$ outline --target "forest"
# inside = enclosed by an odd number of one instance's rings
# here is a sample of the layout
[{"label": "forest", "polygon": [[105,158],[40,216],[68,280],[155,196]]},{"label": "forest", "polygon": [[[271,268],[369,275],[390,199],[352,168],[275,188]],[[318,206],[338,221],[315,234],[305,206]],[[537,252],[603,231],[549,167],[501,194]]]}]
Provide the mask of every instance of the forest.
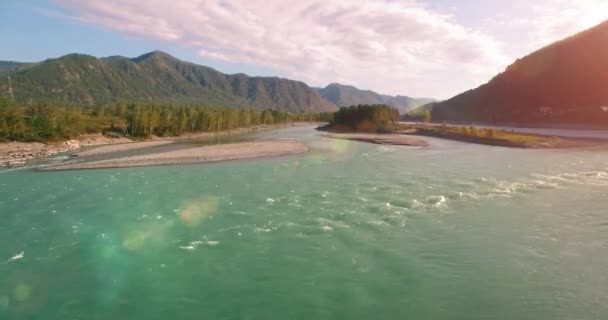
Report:
[{"label": "forest", "polygon": [[400,117],[398,110],[382,104],[376,105],[360,105],[340,108],[335,114],[329,125],[330,130],[339,131],[374,132],[382,133],[394,131],[396,127]]},{"label": "forest", "polygon": [[80,108],[48,104],[41,104],[23,107],[7,99],[0,99],[0,141],[37,141],[41,142],[58,141],[75,138],[82,134],[101,133],[108,135],[146,138],[153,135],[162,136],[178,136],[185,133],[208,132],[215,132],[262,125],[270,125],[294,122],[330,121],[333,113],[289,113],[285,111],[273,109],[235,109],[202,107],[195,105],[165,105],[126,103],[120,103]]}]

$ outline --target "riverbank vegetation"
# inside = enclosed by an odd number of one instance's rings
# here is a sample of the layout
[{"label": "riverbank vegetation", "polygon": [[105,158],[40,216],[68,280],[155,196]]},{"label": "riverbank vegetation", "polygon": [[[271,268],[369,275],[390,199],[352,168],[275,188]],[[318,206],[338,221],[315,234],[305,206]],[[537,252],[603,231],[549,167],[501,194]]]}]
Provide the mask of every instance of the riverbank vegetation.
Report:
[{"label": "riverbank vegetation", "polygon": [[78,108],[47,104],[23,107],[5,99],[0,101],[0,141],[37,141],[41,142],[60,141],[75,138],[82,134],[101,133],[111,136],[123,136],[139,138],[147,138],[153,135],[162,136],[177,136],[188,133],[209,132],[216,132],[262,125],[270,125],[294,122],[327,122],[332,118],[332,113],[291,113],[274,109],[234,109],[201,107],[196,105],[186,105],[180,106],[166,105],[122,103],[94,107]]},{"label": "riverbank vegetation", "polygon": [[413,125],[400,125],[401,132],[409,134],[435,137],[473,143],[507,147],[540,149],[545,148],[568,148],[597,145],[600,142],[581,139],[569,139],[557,137],[528,134],[518,133],[510,131],[491,128],[482,128],[471,126],[457,126],[444,124],[438,125],[417,124]]},{"label": "riverbank vegetation", "polygon": [[387,133],[395,131],[398,127],[399,115],[398,111],[385,105],[356,105],[358,106],[343,107],[333,114],[333,118],[327,126],[321,129],[329,131],[340,132],[355,132],[378,133]]}]

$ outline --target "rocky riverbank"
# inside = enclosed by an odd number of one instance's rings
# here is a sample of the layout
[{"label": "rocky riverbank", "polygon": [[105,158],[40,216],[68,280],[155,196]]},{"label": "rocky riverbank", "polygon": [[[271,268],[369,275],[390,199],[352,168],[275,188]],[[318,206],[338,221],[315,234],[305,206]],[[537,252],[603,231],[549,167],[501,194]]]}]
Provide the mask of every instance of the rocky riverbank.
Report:
[{"label": "rocky riverbank", "polygon": [[150,141],[136,142],[134,140],[124,137],[108,137],[101,134],[91,134],[83,135],[76,139],[62,142],[45,144],[37,142],[16,142],[0,143],[0,167],[16,167],[21,166],[32,160],[45,158],[60,153],[72,152],[83,147],[106,145],[105,146],[76,153],[73,155],[80,156],[88,156],[111,152],[123,151],[159,145],[172,143],[177,140],[197,139],[211,136],[241,134],[251,132],[276,128],[319,124],[320,123],[302,122],[273,125],[265,125],[218,132],[212,132],[192,133],[174,137],[151,137]]},{"label": "rocky riverbank", "polygon": [[27,161],[45,158],[60,153],[70,152],[86,146],[90,146],[111,144],[132,142],[132,140],[127,138],[122,137],[112,138],[104,136],[101,134],[89,134],[81,136],[77,139],[56,143],[50,143],[46,144],[38,142],[18,142],[0,143],[0,167],[15,167],[24,165]]},{"label": "rocky riverbank", "polygon": [[36,142],[32,143],[14,142],[0,144],[0,167],[15,167],[23,165],[29,160],[48,157],[57,153],[65,152],[76,149],[80,147],[76,141],[72,140],[57,144],[50,145]]}]

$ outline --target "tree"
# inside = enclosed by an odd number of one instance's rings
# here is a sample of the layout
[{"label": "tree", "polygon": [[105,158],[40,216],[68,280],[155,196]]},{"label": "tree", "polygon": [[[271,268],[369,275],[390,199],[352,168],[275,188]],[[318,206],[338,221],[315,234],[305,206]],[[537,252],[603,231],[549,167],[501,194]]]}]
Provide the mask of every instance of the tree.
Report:
[{"label": "tree", "polygon": [[372,132],[389,132],[394,130],[396,121],[399,121],[399,114],[397,110],[384,105],[357,105],[359,106],[343,107],[333,115],[333,119],[330,124],[332,127],[348,128],[355,131]]},{"label": "tree", "polygon": [[146,129],[145,134],[148,137],[155,133],[156,130],[160,124],[160,113],[158,109],[152,109],[148,114],[147,121],[147,125]]},{"label": "tree", "polygon": [[[0,140],[44,141],[72,138],[84,133],[100,133],[121,131],[125,136],[146,137],[153,135],[179,135],[185,132],[203,132],[228,130],[253,126],[261,124],[272,124],[296,121],[324,121],[333,118],[333,113],[318,114],[320,113],[294,114],[274,109],[257,110],[251,109],[213,109],[206,106],[194,105],[182,106],[133,103],[119,103],[109,106],[97,106],[81,108],[68,108],[59,105],[39,104],[23,109],[11,101],[0,99]],[[381,122],[392,122],[399,117],[390,110],[377,109],[370,114]],[[352,112],[369,113],[371,108],[361,106]]]},{"label": "tree", "polygon": [[27,113],[30,121],[30,129],[32,132],[33,136],[46,140],[52,139],[58,137],[58,119],[60,115],[59,109],[56,107],[48,105],[39,105],[29,109]]},{"label": "tree", "polygon": [[0,100],[0,138],[4,138],[10,140],[15,140],[23,136],[25,129],[24,117],[22,109],[20,108],[11,101],[7,100]]},{"label": "tree", "polygon": [[272,114],[271,110],[264,110],[262,113],[262,124],[268,125],[269,124],[273,124],[274,122],[274,118]]},{"label": "tree", "polygon": [[424,114],[424,122],[426,123],[430,123],[432,120],[432,116],[430,111],[426,110]]}]

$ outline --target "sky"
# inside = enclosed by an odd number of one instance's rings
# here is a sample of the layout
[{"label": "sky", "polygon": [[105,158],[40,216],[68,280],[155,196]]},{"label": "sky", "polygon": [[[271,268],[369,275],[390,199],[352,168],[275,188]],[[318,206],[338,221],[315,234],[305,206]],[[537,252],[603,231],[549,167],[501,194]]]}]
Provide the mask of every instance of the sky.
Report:
[{"label": "sky", "polygon": [[386,94],[444,99],[485,83],[515,60],[550,43],[608,20],[608,0],[340,0],[323,1],[313,0],[58,0],[0,0],[0,60],[33,62],[77,52],[101,57],[115,55],[134,57],[155,50],[161,50],[181,59],[209,66],[225,73],[245,73],[256,76],[277,76],[303,81],[312,86],[323,86],[335,82],[352,85]]}]

